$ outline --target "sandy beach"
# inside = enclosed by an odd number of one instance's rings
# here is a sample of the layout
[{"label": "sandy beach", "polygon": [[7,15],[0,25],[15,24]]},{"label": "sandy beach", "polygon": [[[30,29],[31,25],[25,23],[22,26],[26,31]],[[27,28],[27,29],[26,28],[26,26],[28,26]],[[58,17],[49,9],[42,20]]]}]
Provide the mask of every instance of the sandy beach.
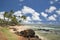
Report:
[{"label": "sandy beach", "polygon": [[[33,27],[29,26],[26,26],[22,25],[20,26],[10,26],[10,28],[14,28],[18,29],[16,30],[19,31],[19,32],[27,29],[31,29]],[[38,34],[39,38],[41,38],[43,40],[47,40],[47,39],[41,36],[36,32],[35,32],[37,36]],[[15,32],[11,29],[10,29],[10,32]]]}]

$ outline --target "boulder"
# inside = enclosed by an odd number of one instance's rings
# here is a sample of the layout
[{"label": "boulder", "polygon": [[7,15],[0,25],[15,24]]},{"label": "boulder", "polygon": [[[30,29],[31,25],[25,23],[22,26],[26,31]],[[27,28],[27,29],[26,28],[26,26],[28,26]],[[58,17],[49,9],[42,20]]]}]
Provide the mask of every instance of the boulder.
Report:
[{"label": "boulder", "polygon": [[40,40],[42,39],[36,38],[31,38],[28,40]]},{"label": "boulder", "polygon": [[22,40],[42,40],[42,39],[34,37],[30,38],[25,37],[21,36],[20,37],[19,39]]},{"label": "boulder", "polygon": [[35,34],[34,30],[30,29],[25,30],[20,32],[16,32],[14,33],[20,36],[20,39],[26,40],[24,39],[28,40],[26,39],[31,40],[42,40],[38,37],[40,36],[35,35]]},{"label": "boulder", "polygon": [[28,37],[34,37],[35,35],[35,34],[34,30],[30,29],[26,29],[28,30],[21,31],[20,34],[21,36]]}]

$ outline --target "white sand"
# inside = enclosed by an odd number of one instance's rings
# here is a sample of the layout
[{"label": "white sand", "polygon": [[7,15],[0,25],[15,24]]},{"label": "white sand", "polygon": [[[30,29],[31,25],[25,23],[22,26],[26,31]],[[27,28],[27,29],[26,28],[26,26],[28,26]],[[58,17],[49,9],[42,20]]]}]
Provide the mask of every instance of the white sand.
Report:
[{"label": "white sand", "polygon": [[[10,26],[9,28],[16,28],[18,32],[19,30],[19,32],[27,29],[30,29],[30,26],[25,26],[21,25],[23,26]],[[13,29],[9,29],[11,30]]]}]

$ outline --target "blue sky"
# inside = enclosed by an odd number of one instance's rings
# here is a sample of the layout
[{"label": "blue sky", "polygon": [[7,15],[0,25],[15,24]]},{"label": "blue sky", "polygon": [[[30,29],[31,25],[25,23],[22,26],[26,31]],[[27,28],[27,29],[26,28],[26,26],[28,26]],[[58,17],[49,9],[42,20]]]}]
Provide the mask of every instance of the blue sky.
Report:
[{"label": "blue sky", "polygon": [[[22,14],[27,16],[27,20],[23,22],[32,23],[43,23],[41,22],[45,23],[43,22],[48,23],[54,23],[52,22],[57,23],[55,22],[60,23],[60,0],[0,0],[0,12],[7,11],[14,10],[15,14],[19,15],[23,15],[20,13],[21,11],[25,14]],[[27,11],[28,10],[30,11]]]}]

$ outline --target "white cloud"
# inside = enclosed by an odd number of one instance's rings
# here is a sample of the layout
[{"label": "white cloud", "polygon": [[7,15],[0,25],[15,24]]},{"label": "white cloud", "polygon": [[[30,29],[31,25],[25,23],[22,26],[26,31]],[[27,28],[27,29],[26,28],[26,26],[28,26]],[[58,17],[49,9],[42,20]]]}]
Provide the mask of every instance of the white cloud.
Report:
[{"label": "white cloud", "polygon": [[22,23],[26,24],[33,23],[29,21],[32,21],[30,17],[27,17],[26,20],[22,20]]},{"label": "white cloud", "polygon": [[50,4],[53,4],[55,2],[51,1],[50,0]]},{"label": "white cloud", "polygon": [[22,23],[26,23],[24,24],[29,23],[31,23],[29,21],[25,20],[23,20]]},{"label": "white cloud", "polygon": [[0,12],[0,15],[2,15],[6,12],[2,11],[4,12]]},{"label": "white cloud", "polygon": [[36,12],[33,14],[32,15],[32,20],[36,20],[41,21],[40,16],[39,18],[40,14]]},{"label": "white cloud", "polygon": [[[33,16],[31,17],[27,16],[26,20],[21,19],[23,22],[30,23],[30,21],[33,21],[33,20],[38,21],[36,20],[41,21],[40,16],[39,18],[40,14],[33,9],[29,7],[25,6],[23,6],[22,10],[18,11],[15,12],[14,15],[20,16],[28,14],[31,14]],[[18,18],[17,18],[17,19],[21,20]],[[34,22],[32,22],[32,23],[33,23]]]},{"label": "white cloud", "polygon": [[56,21],[56,19],[57,15],[55,14],[54,14],[48,17],[49,22],[50,21]]},{"label": "white cloud", "polygon": [[27,13],[31,13],[31,14],[35,12],[36,11],[31,8],[26,6],[24,6],[22,10],[22,13],[27,14]]},{"label": "white cloud", "polygon": [[13,13],[15,14],[14,15],[18,16],[22,16],[22,12],[21,11],[17,11]]},{"label": "white cloud", "polygon": [[55,14],[52,15],[56,18],[58,16]]},{"label": "white cloud", "polygon": [[60,15],[60,9],[55,12]]},{"label": "white cloud", "polygon": [[[4,13],[6,12],[2,11],[4,12],[0,12],[0,19],[4,20]],[[8,21],[8,17],[7,19],[5,16],[5,21]],[[9,19],[10,22],[12,20],[10,19]]]},{"label": "white cloud", "polygon": [[33,9],[29,7],[25,6],[24,6],[22,10],[23,15],[24,14],[28,14],[28,13],[32,14],[32,20],[39,20],[40,22],[40,17],[39,16],[40,14]]},{"label": "white cloud", "polygon": [[[32,21],[41,21],[40,16],[39,18],[40,14],[33,9],[29,7],[25,6],[23,6],[22,10],[15,11],[13,15],[20,16],[28,14],[31,14],[33,16],[31,17],[27,16],[26,20],[24,20],[18,17],[15,17],[19,20],[17,21],[22,20],[23,23],[35,23]],[[3,18],[4,20],[3,15],[0,15],[2,20]],[[0,12],[0,14],[1,14],[5,12]],[[7,18],[6,17],[6,19],[7,19]]]},{"label": "white cloud", "polygon": [[4,19],[4,16],[2,15],[0,15],[0,19]]},{"label": "white cloud", "polygon": [[59,1],[60,0],[51,0],[50,3],[51,4],[53,4]]},{"label": "white cloud", "polygon": [[32,20],[38,21],[36,20],[40,21],[42,20],[38,17],[40,16],[32,16]]},{"label": "white cloud", "polygon": [[4,18],[3,14],[6,12],[0,12],[0,19],[4,19]]},{"label": "white cloud", "polygon": [[[3,13],[4,15],[3,11],[0,15],[0,19],[3,19],[4,21],[4,18]],[[7,19],[5,16],[5,21],[8,21],[8,17]],[[9,19],[10,22],[12,20],[10,19]]]},{"label": "white cloud", "polygon": [[31,17],[27,17],[26,19],[27,21],[31,21],[32,20]]},{"label": "white cloud", "polygon": [[46,17],[49,15],[43,12],[41,12],[41,15],[46,18]]},{"label": "white cloud", "polygon": [[29,22],[33,20],[29,17],[27,17],[26,20],[22,20],[23,22],[23,23],[27,24],[28,22],[28,24],[33,22]]},{"label": "white cloud", "polygon": [[33,15],[38,16],[41,15],[37,12],[34,12],[32,15],[35,16]]},{"label": "white cloud", "polygon": [[39,18],[40,14],[36,12],[32,15],[32,20],[36,20],[41,21],[40,16]]},{"label": "white cloud", "polygon": [[45,12],[51,13],[52,12],[57,9],[56,8],[55,6],[50,6],[50,8],[45,10]]},{"label": "white cloud", "polygon": [[52,21],[56,21],[55,17],[51,16],[47,18],[49,19],[48,20]]}]

